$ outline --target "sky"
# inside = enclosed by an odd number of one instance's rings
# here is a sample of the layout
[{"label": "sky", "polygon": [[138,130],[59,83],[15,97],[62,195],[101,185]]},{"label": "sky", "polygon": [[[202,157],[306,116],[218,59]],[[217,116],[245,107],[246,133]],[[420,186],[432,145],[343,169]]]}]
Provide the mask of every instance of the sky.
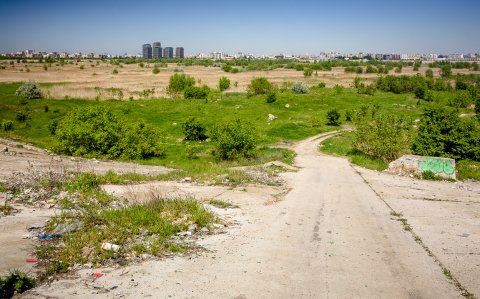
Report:
[{"label": "sky", "polygon": [[58,0],[0,0],[0,53],[30,50],[44,51],[122,54],[139,54],[143,43],[161,42],[163,46],[184,47],[186,55],[214,52],[265,54],[317,54],[321,52],[364,53],[480,53],[480,0],[435,1],[429,0],[405,0],[401,1],[357,0],[330,1],[318,0],[275,1],[229,0],[172,1],[152,0],[133,1],[119,0],[84,0],[80,1]]}]

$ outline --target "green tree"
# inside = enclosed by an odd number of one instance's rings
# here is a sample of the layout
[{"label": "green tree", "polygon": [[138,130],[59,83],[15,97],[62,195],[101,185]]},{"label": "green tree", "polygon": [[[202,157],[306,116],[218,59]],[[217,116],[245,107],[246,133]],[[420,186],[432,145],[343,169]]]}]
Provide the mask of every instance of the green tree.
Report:
[{"label": "green tree", "polygon": [[275,89],[274,88],[273,84],[269,82],[267,78],[263,77],[259,77],[251,80],[251,82],[247,87],[247,95],[250,96],[262,94],[266,94],[273,91]]},{"label": "green tree", "polygon": [[38,99],[43,97],[43,95],[39,84],[34,82],[26,82],[16,90],[15,94],[29,99]]},{"label": "green tree", "polygon": [[226,78],[228,77],[222,76],[219,80],[219,87],[220,91],[222,91],[227,90],[230,86],[230,79]]},{"label": "green tree", "polygon": [[332,109],[327,112],[327,125],[332,126],[338,126],[341,124],[340,119],[340,114],[337,109]]},{"label": "green tree", "polygon": [[429,68],[425,71],[425,76],[429,78],[433,78],[433,70]]},{"label": "green tree", "polygon": [[250,123],[238,119],[233,121],[232,121],[215,126],[211,132],[211,139],[215,147],[215,151],[214,154],[221,159],[226,159],[231,160],[241,158],[246,158],[255,156],[258,140],[257,133],[254,126]]},{"label": "green tree", "polygon": [[167,87],[167,93],[171,96],[175,98],[180,97],[180,96],[185,89],[185,88],[190,87],[195,85],[195,80],[194,78],[184,74],[180,74],[176,73],[170,77],[168,86]]},{"label": "green tree", "polygon": [[411,123],[405,117],[396,115],[389,113],[377,113],[378,107],[371,108],[367,106],[362,106],[360,111],[356,115],[354,123],[355,125],[354,138],[352,144],[354,149],[364,153],[373,158],[380,159],[386,162],[393,161],[407,151],[411,134],[410,133]]},{"label": "green tree", "polygon": [[444,107],[431,107],[426,108],[418,125],[418,130],[417,134],[413,140],[412,149],[415,154],[427,156],[434,156],[447,157],[457,159],[468,159],[480,161],[480,130],[477,123],[470,119],[462,119],[453,111]]},{"label": "green tree", "polygon": [[202,141],[207,139],[208,137],[206,134],[206,130],[204,126],[198,121],[194,118],[190,118],[182,125],[184,136],[185,134],[185,140],[196,141]]}]

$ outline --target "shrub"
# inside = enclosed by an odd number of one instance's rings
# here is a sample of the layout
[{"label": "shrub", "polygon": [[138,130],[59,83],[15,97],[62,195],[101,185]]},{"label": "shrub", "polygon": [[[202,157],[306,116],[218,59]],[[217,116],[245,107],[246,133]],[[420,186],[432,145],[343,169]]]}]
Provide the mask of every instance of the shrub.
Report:
[{"label": "shrub", "polygon": [[313,70],[309,68],[305,68],[304,71],[304,77],[311,77],[313,74]]},{"label": "shrub", "polygon": [[12,298],[17,293],[22,293],[34,287],[35,285],[35,280],[27,276],[27,274],[18,270],[15,270],[10,272],[6,277],[0,277],[0,298]]},{"label": "shrub", "polygon": [[354,110],[348,109],[350,110],[346,110],[345,113],[345,120],[348,122],[352,121],[354,116]]},{"label": "shrub", "polygon": [[228,64],[226,64],[222,66],[222,70],[226,71],[224,72],[228,72],[232,71],[232,66]]},{"label": "shrub", "polygon": [[332,109],[327,112],[327,125],[334,126],[338,126],[341,124],[340,119],[340,114],[337,109]]},{"label": "shrub", "polygon": [[292,85],[291,90],[293,93],[298,94],[304,94],[308,93],[309,89],[303,82],[296,82],[296,83]]},{"label": "shrub", "polygon": [[468,159],[480,161],[480,130],[477,123],[472,119],[462,119],[453,111],[444,107],[432,107],[425,110],[418,126],[418,130],[417,134],[413,140],[412,147],[413,152],[420,155],[446,157],[457,159]]},{"label": "shrub", "polygon": [[210,88],[208,86],[204,85],[202,87],[190,86],[185,87],[184,92],[184,98],[187,99],[206,99],[208,96],[210,92]]},{"label": "shrub", "polygon": [[259,77],[251,80],[251,82],[247,87],[247,95],[250,96],[262,94],[266,94],[273,91],[275,89],[274,88],[273,84],[269,82],[267,78],[263,77]]},{"label": "shrub", "polygon": [[408,146],[410,138],[411,124],[405,117],[392,114],[382,113],[377,113],[378,107],[371,108],[367,106],[362,106],[355,119],[355,129],[352,145],[355,150],[362,152],[373,158],[389,162],[394,160],[404,153],[408,151]]},{"label": "shrub", "polygon": [[24,97],[30,99],[38,99],[43,97],[43,95],[40,87],[38,83],[32,82],[26,82],[16,90],[16,95]]},{"label": "shrub", "polygon": [[336,95],[343,93],[344,87],[340,85],[336,84],[333,89],[335,94],[338,94]]},{"label": "shrub", "polygon": [[258,142],[257,139],[257,135],[254,126],[247,122],[238,119],[222,124],[218,125],[211,131],[211,138],[215,148],[215,155],[222,159],[230,159],[228,160],[237,159],[243,157],[251,157],[255,155],[256,146]]},{"label": "shrub", "polygon": [[319,82],[321,83],[318,83],[317,87],[320,88],[325,88],[326,86],[327,85],[323,82]]},{"label": "shrub", "polygon": [[58,152],[71,155],[81,155],[89,157],[100,157],[130,159],[138,159],[164,155],[163,150],[159,146],[157,142],[158,134],[154,129],[142,123],[129,124],[121,123],[115,115],[110,110],[103,107],[97,106],[98,107],[81,108],[71,112],[55,126],[49,127],[51,133],[54,132],[57,138],[58,143],[54,149]]},{"label": "shrub", "polygon": [[183,129],[183,132],[185,136],[185,140],[196,141],[202,141],[207,139],[208,137],[206,134],[206,130],[204,126],[198,121],[194,118],[190,118],[182,125]]},{"label": "shrub", "polygon": [[188,87],[196,85],[195,84],[195,80],[194,78],[184,74],[175,74],[170,77],[169,81],[169,85],[167,87],[167,92],[170,96],[175,97],[179,97],[182,92]]},{"label": "shrub", "polygon": [[2,129],[5,131],[9,131],[13,130],[13,121],[9,120],[2,120]]},{"label": "shrub", "polygon": [[456,92],[454,98],[449,100],[449,106],[456,108],[464,108],[468,107],[472,100],[469,92],[462,90]]},{"label": "shrub", "polygon": [[29,117],[29,112],[25,109],[23,109],[16,112],[16,114],[15,119],[20,122],[25,122]]},{"label": "shrub", "polygon": [[238,73],[240,70],[237,68],[232,68],[230,72],[233,73]]},{"label": "shrub", "polygon": [[433,70],[429,68],[429,70],[428,68],[425,72],[425,76],[428,78],[433,78]]},{"label": "shrub", "polygon": [[475,105],[475,112],[478,120],[480,121],[480,98],[479,96],[476,100]]},{"label": "shrub", "polygon": [[152,73],[154,74],[156,74],[160,73],[160,68],[156,66],[152,69]]},{"label": "shrub", "polygon": [[144,66],[145,66],[143,62],[140,62],[139,65],[140,68],[144,68]]},{"label": "shrub", "polygon": [[266,99],[266,103],[272,103],[276,102],[277,98],[276,93],[274,92],[270,92],[272,93],[268,93]]},{"label": "shrub", "polygon": [[416,87],[414,93],[416,98],[421,99],[425,99],[428,89],[426,85],[421,85]]},{"label": "shrub", "polygon": [[230,86],[230,81],[227,77],[223,76],[219,79],[219,87],[220,91],[222,91],[227,90]]},{"label": "shrub", "polygon": [[117,73],[118,75],[118,71],[115,67],[112,72],[112,74],[116,75]]}]

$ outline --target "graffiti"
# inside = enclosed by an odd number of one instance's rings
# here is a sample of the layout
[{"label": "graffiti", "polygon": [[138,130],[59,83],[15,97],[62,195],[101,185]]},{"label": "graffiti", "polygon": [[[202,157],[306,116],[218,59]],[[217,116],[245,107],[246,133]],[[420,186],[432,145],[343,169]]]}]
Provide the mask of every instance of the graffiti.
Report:
[{"label": "graffiti", "polygon": [[451,164],[450,161],[446,160],[436,159],[431,158],[427,158],[425,159],[420,161],[419,164],[419,168],[423,171],[430,171],[436,173],[444,173],[448,175],[450,175],[454,174],[454,169]]}]

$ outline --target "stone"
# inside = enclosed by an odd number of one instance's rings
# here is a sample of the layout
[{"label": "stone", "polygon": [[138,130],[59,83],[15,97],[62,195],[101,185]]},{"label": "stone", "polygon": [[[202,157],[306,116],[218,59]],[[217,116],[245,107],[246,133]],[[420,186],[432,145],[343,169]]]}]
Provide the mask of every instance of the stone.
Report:
[{"label": "stone", "polygon": [[189,224],[188,229],[188,230],[191,234],[195,234],[195,233],[197,230],[197,225],[195,224]]},{"label": "stone", "polygon": [[268,119],[269,121],[273,121],[274,120],[278,118],[272,114],[268,114]]},{"label": "stone", "polygon": [[413,174],[421,174],[422,172],[431,171],[436,175],[448,179],[456,179],[455,166],[455,160],[447,158],[434,157],[411,155],[405,155],[400,158],[390,163],[387,172],[394,174],[401,175],[406,175],[413,176]]},{"label": "stone", "polygon": [[285,108],[289,108],[290,106],[291,105],[287,104],[286,103]]},{"label": "stone", "polygon": [[5,146],[2,151],[3,152],[8,152],[8,148],[9,147]]}]

